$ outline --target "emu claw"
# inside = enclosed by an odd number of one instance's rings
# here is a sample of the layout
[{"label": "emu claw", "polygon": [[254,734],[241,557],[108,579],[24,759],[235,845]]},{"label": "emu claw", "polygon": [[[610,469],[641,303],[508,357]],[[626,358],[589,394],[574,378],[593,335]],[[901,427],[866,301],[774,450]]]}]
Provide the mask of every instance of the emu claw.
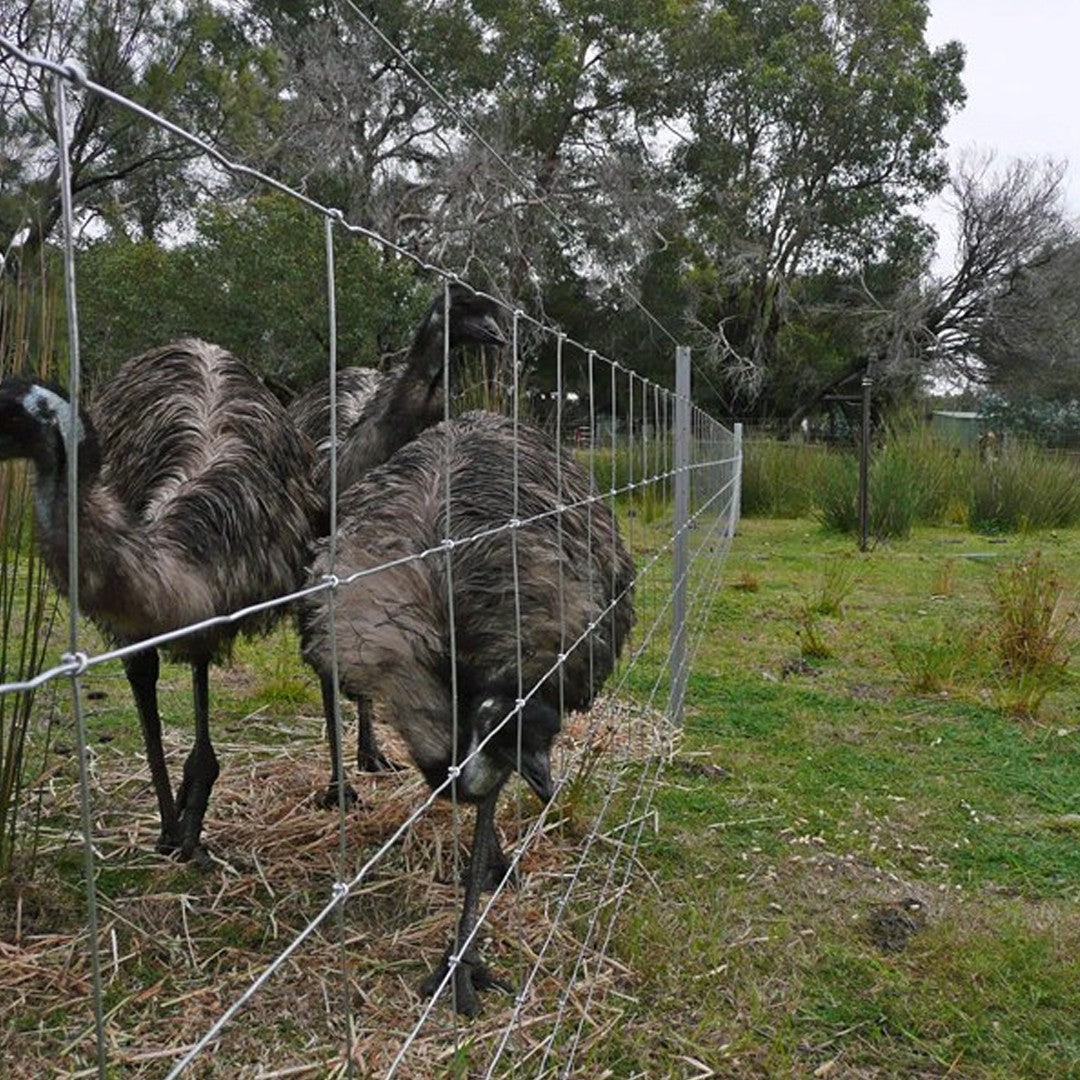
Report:
[{"label": "emu claw", "polygon": [[[478,993],[491,989],[499,989],[512,994],[514,989],[509,983],[494,976],[476,953],[464,955],[453,971],[450,983],[451,1002],[458,1013],[472,1018],[480,1012]],[[442,984],[450,968],[451,950],[444,957],[437,968],[421,983],[421,992],[427,996],[433,995]]]},{"label": "emu claw", "polygon": [[372,754],[361,752],[357,754],[357,766],[360,771],[368,773],[394,773],[402,771],[403,766],[389,759],[380,752]]},{"label": "emu claw", "polygon": [[170,834],[163,832],[160,836],[155,846],[155,850],[160,854],[165,855],[172,855],[180,851],[181,845],[180,841]]},{"label": "emu claw", "polygon": [[213,866],[213,860],[204,846],[197,843],[188,851],[186,845],[181,849],[180,857],[182,861],[189,861],[195,865],[199,870],[210,870]]},{"label": "emu claw", "polygon": [[170,835],[163,833],[159,838],[156,845],[157,852],[164,855],[175,856],[182,862],[191,862],[201,870],[212,869],[213,861],[206,849],[200,844],[196,842],[189,843],[181,841]]},{"label": "emu claw", "polygon": [[[333,810],[339,807],[338,783],[330,783],[320,799],[320,805],[325,809]],[[350,809],[356,806],[359,800],[356,791],[346,782],[344,786],[344,800],[346,809]]]}]

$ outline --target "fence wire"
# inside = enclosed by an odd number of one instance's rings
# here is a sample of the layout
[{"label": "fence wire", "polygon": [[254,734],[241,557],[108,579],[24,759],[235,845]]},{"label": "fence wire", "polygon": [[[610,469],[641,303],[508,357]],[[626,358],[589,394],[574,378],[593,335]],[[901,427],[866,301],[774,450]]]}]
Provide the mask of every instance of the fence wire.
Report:
[{"label": "fence wire", "polygon": [[[6,60],[51,72],[57,97],[72,389],[78,388],[76,270],[71,187],[64,164],[64,94],[69,84],[102,97],[199,148],[209,163],[294,198],[325,223],[329,321],[331,572],[295,591],[116,648],[93,648],[78,619],[77,572],[71,572],[72,624],[67,650],[59,661],[29,680],[0,684],[0,694],[21,692],[66,679],[72,687],[82,806],[91,1025],[65,1041],[59,1068],[72,1074],[207,1075],[310,1069],[331,1075],[429,1075],[454,1063],[478,1075],[578,1076],[588,1040],[605,1029],[604,996],[622,977],[611,947],[627,897],[652,885],[638,858],[641,843],[658,822],[653,800],[678,741],[687,678],[709,631],[723,564],[738,519],[741,437],[702,412],[690,400],[690,351],[676,349],[679,378],[676,394],[519,310],[507,309],[513,431],[528,423],[520,381],[522,322],[554,340],[555,382],[539,395],[551,404],[557,502],[540,513],[520,515],[518,439],[513,440],[513,507],[487,527],[457,538],[448,519],[443,542],[376,567],[353,571],[338,565],[333,547],[338,517],[335,270],[334,231],[358,233],[449,284],[460,281],[455,271],[434,265],[274,178],[227,158],[216,147],[129,99],[94,83],[70,62],[31,55],[0,37]],[[506,646],[517,672],[516,706],[450,768],[446,781],[422,792],[402,780],[413,807],[379,841],[356,850],[354,817],[338,784],[336,848],[328,835],[317,860],[329,868],[321,901],[307,898],[275,953],[215,981],[216,964],[187,936],[186,949],[205,984],[191,995],[213,998],[215,1015],[196,1032],[163,1019],[154,1051],[140,1056],[123,1047],[128,1000],[107,1009],[101,966],[111,952],[114,975],[123,965],[116,939],[99,932],[95,883],[103,867],[93,809],[92,755],[82,716],[82,677],[90,670],[328,592],[330,612],[353,584],[401,566],[443,561],[448,587],[451,683],[456,679],[454,560],[465,548],[502,537],[512,550],[515,636]],[[444,976],[429,994],[421,995],[393,968],[381,976],[359,961],[384,883],[394,884],[400,851],[449,796],[452,879],[467,862],[462,836],[467,808],[457,805],[455,779],[536,697],[549,678],[562,686],[569,659],[587,654],[592,669],[598,629],[632,594],[637,617],[633,637],[589,714],[573,717],[560,744],[554,799],[536,810],[511,786],[501,804],[517,840],[498,881],[482,901],[474,929],[450,952]],[[628,587],[611,586],[609,604],[580,631],[569,625],[562,559],[558,561],[559,644],[552,665],[528,685],[523,676],[528,611],[522,606],[517,573],[528,555],[520,541],[530,527],[551,519],[562,551],[565,515],[586,513],[591,551],[594,514],[616,517],[635,567]],[[326,1033],[299,1039],[291,1058],[230,1056],[231,1037],[252,1052],[252,1026],[266,1015],[251,1008],[272,983],[297,979],[305,953],[325,932],[334,934],[337,971],[325,973]],[[497,942],[499,971],[514,969],[514,994],[501,1000],[487,994],[481,1020],[464,1021],[454,1008],[455,972],[469,948],[483,941],[486,952]],[[567,425],[568,365],[583,372],[589,395],[587,420]],[[335,776],[345,777],[337,670],[344,645],[333,639]],[[454,376],[446,290],[443,311],[443,381],[448,420]],[[564,503],[564,475],[573,468],[587,471],[593,493]],[[364,1007],[382,992],[393,1002],[372,1029]],[[451,518],[456,499],[447,463],[443,495]],[[514,884],[541,877],[541,901]],[[611,401],[606,415],[596,411],[596,389],[603,385]],[[70,523],[77,522],[77,475],[72,467]],[[453,733],[456,747],[458,688],[453,684]],[[68,550],[78,566],[74,525]],[[255,872],[274,894],[257,859]],[[68,460],[75,463],[74,422]]]}]

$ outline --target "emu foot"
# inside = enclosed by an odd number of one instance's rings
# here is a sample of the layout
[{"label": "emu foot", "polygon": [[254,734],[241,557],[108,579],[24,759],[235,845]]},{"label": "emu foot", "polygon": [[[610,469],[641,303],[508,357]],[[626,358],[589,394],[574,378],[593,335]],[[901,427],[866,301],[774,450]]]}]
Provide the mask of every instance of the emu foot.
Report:
[{"label": "emu foot", "polygon": [[210,870],[213,866],[213,861],[207,849],[200,843],[195,843],[189,850],[186,844],[181,848],[180,855],[181,861],[189,861],[195,865],[199,870]]},{"label": "emu foot", "polygon": [[180,852],[181,844],[179,838],[174,834],[163,831],[160,836],[155,846],[155,850],[160,854],[167,855],[172,855]]},{"label": "emu foot", "polygon": [[156,844],[157,853],[176,857],[182,862],[191,862],[201,870],[207,870],[213,867],[213,861],[202,843],[183,841],[163,832]]},{"label": "emu foot", "polygon": [[[320,804],[324,809],[335,810],[339,807],[339,787],[337,782],[331,782],[320,799]],[[346,809],[351,809],[356,806],[359,800],[355,789],[345,781],[344,786],[344,801]]]},{"label": "emu foot", "polygon": [[403,766],[393,761],[380,752],[371,753],[360,751],[357,755],[357,766],[359,771],[369,773],[394,773],[402,771]]},{"label": "emu foot", "polygon": [[[478,993],[491,989],[499,989],[512,995],[514,989],[509,983],[494,976],[481,960],[476,950],[470,949],[454,969],[447,992],[451,1003],[458,1013],[472,1018],[480,1012]],[[451,948],[445,955],[436,969],[421,983],[421,992],[427,996],[432,996],[443,982],[450,968]]]}]

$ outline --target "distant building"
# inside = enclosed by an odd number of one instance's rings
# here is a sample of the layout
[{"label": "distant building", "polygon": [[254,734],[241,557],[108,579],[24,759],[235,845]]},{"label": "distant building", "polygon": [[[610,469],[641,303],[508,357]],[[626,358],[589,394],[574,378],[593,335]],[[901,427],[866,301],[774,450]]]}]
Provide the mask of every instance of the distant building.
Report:
[{"label": "distant building", "polygon": [[984,422],[979,412],[941,410],[934,410],[931,414],[931,430],[935,436],[960,446],[975,446],[979,440]]}]

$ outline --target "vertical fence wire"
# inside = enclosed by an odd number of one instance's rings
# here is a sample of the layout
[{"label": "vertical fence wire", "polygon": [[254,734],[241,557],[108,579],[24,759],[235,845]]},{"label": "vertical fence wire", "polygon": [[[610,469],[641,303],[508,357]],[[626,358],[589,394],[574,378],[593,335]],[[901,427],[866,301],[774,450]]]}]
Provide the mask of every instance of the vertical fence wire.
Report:
[{"label": "vertical fence wire", "polygon": [[[326,719],[334,726],[333,750],[334,754],[333,770],[338,779],[337,787],[338,871],[333,893],[337,897],[336,920],[341,968],[342,1019],[344,1023],[346,1076],[355,1077],[354,1029],[346,921],[347,880],[347,808],[339,666],[336,609],[338,596],[334,588],[328,594],[328,609],[332,688],[332,716]],[[331,572],[336,574],[338,500],[336,463],[338,448],[336,267],[332,216],[324,217],[328,327],[329,339],[328,346],[329,454],[329,548]]]},{"label": "vertical fence wire", "polygon": [[69,353],[69,413],[65,434],[68,530],[67,537],[67,560],[69,609],[68,656],[77,662],[70,679],[78,761],[80,814],[82,827],[88,942],[90,956],[97,1071],[102,1079],[106,1074],[104,1007],[100,953],[95,858],[92,832],[93,826],[89,785],[89,746],[81,693],[80,676],[85,656],[80,650],[79,601],[79,487],[78,462],[81,422],[80,418],[81,376],[74,251],[74,211],[70,163],[66,88],[62,77],[54,76],[61,212],[63,225],[63,258]]},{"label": "vertical fence wire", "polygon": [[690,493],[690,355],[688,348],[681,346],[676,350],[676,387],[674,400],[675,418],[673,456],[674,460],[673,577],[674,602],[672,635],[671,682],[671,696],[670,711],[675,725],[682,726],[685,693],[685,655],[686,578],[688,565],[688,543],[687,532],[689,519]]},{"label": "vertical fence wire", "polygon": [[[452,454],[451,439],[445,441],[443,493],[444,503],[444,558],[449,654],[449,674],[451,702],[451,743],[452,747],[450,796],[452,817],[453,875],[459,894],[462,890],[461,808],[456,777],[461,767],[459,734],[460,726],[458,657],[453,557],[455,520],[453,515]],[[442,376],[444,411],[444,424],[450,420],[451,388],[450,354],[451,314],[450,282],[444,279],[442,290]],[[451,995],[454,1047],[459,1047],[462,1036],[459,1015],[456,972],[466,947],[460,937],[460,928],[455,924],[453,953],[449,956],[448,973]],[[438,997],[438,988],[433,996]]]},{"label": "vertical fence wire", "polygon": [[[514,610],[516,694],[515,705],[515,720],[518,725],[516,748],[518,766],[520,771],[523,750],[524,656],[523,627],[520,581],[520,538],[517,526],[521,516],[520,497],[520,388],[519,377],[520,365],[519,342],[520,320],[516,311],[513,317],[511,333],[512,399],[511,409],[513,442],[511,467],[512,471],[512,487],[509,540],[511,548],[512,580]],[[519,838],[525,831],[521,785],[517,785],[515,803]],[[521,1022],[520,1011],[516,1009],[506,1029],[508,1039],[511,1030]],[[518,908],[519,940],[524,947],[523,913]],[[528,978],[527,974],[522,980],[524,986]],[[525,954],[522,946],[523,965]]]}]

